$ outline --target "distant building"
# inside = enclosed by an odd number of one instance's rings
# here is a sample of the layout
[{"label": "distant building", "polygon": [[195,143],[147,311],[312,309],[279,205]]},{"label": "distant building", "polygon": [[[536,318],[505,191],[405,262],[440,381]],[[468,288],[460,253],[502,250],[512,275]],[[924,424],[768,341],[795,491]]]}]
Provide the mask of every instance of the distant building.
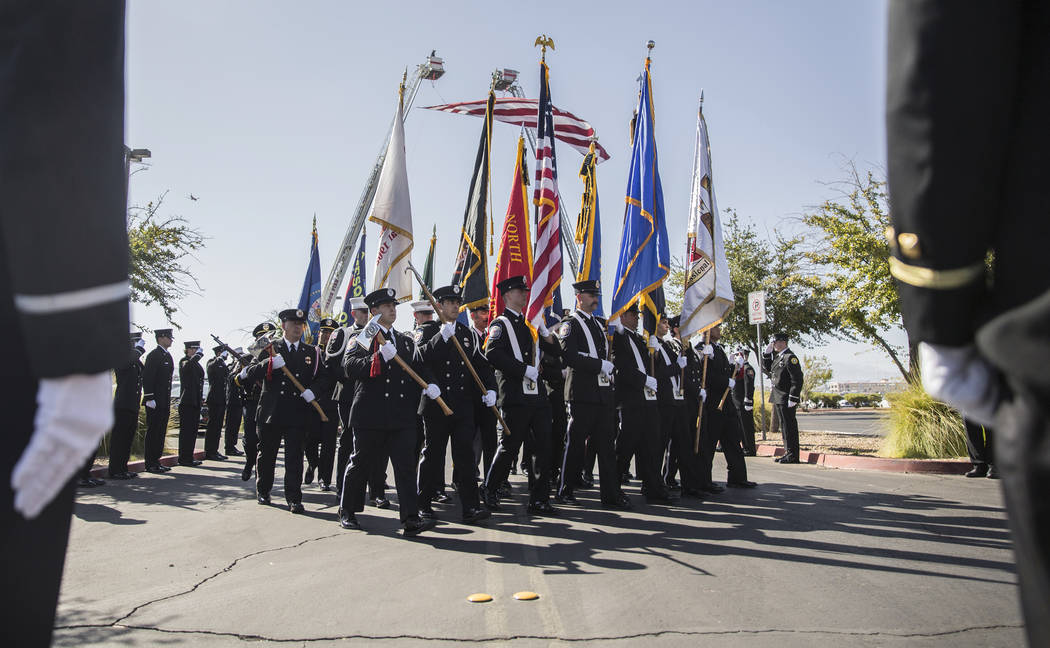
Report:
[{"label": "distant building", "polygon": [[876,381],[851,381],[831,382],[826,385],[826,391],[832,393],[843,394],[850,393],[873,394],[884,394],[905,391],[907,386],[906,382],[902,380],[883,379]]}]

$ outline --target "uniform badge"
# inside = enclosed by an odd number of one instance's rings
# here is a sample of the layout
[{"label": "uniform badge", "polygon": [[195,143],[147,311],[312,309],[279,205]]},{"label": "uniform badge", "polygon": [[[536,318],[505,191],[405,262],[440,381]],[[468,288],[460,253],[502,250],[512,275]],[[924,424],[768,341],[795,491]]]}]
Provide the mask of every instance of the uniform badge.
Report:
[{"label": "uniform badge", "polygon": [[296,310],[296,315],[299,319],[300,318],[304,317],[304,314],[302,310]]},{"label": "uniform badge", "polygon": [[560,339],[566,339],[569,335],[571,331],[571,325],[569,322],[565,322],[558,326],[557,334]]},{"label": "uniform badge", "polygon": [[308,356],[307,356],[304,358],[304,362],[308,365],[312,364],[312,358]]},{"label": "uniform badge", "polygon": [[418,329],[413,332],[413,338],[415,342],[415,343],[419,344],[421,341],[423,335],[423,331],[422,329]]},{"label": "uniform badge", "polygon": [[499,339],[502,335],[502,325],[494,324],[489,327],[489,339],[495,340]]},{"label": "uniform badge", "polygon": [[790,360],[791,363],[797,365],[799,364],[798,358],[794,356],[792,356]]}]

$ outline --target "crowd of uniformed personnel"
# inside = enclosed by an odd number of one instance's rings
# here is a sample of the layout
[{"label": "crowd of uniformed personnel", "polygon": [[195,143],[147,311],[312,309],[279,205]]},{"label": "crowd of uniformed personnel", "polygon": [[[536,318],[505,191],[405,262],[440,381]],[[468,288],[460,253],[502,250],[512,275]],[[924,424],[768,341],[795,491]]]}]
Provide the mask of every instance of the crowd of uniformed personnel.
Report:
[{"label": "crowd of uniformed personnel", "polygon": [[[490,321],[486,303],[464,310],[459,286],[439,287],[429,300],[413,302],[414,329],[408,334],[395,329],[397,294],[385,288],[352,300],[347,325],[322,318],[316,345],[303,341],[308,318],[301,309],[280,311],[280,328],[267,321],[255,326],[249,353],[220,344],[203,368],[201,342],[188,340],[179,362],[179,466],[199,466],[194,451],[202,403],[207,405],[204,460],[223,461],[231,455],[245,456],[242,480],[254,479],[257,502],[270,505],[278,451],[284,446],[283,496],[291,513],[303,513],[302,485],[315,483],[337,495],[341,527],[356,530],[366,503],[387,509],[387,466],[391,465],[404,534],[411,536],[435,525],[435,505],[452,501],[446,490],[446,451],[451,447],[453,488],[459,501],[461,521],[472,525],[490,517],[512,493],[508,477],[520,465],[528,477],[528,514],[555,516],[559,505],[580,505],[576,492],[595,487],[594,464],[602,506],[626,511],[634,506],[622,487],[632,479],[632,462],[647,504],[669,504],[677,497],[701,499],[725,490],[712,479],[712,460],[719,447],[727,460],[727,487],[751,488],[744,457],[756,455],[753,420],[755,373],[746,347],[726,352],[718,325],[689,342],[680,338],[678,316],[660,316],[655,335],[640,334],[638,306],[631,306],[612,326],[595,314],[601,291],[597,281],[575,282],[576,306],[534,329],[523,315],[529,289],[525,277],[512,277],[497,285],[506,308]],[[155,330],[157,346],[147,355],[141,334],[133,334],[129,363],[117,372],[116,421],[111,439],[109,477],[130,480],[127,462],[141,402],[146,408],[145,470],[167,472],[160,459],[169,418],[174,361],[168,351],[174,338],[170,329]],[[802,383],[800,362],[787,346],[787,336],[778,334],[763,352],[762,368],[772,379],[771,400],[784,430],[785,450],[778,462],[799,463],[796,411]],[[462,310],[469,311],[469,325],[457,319]],[[236,447],[243,421],[243,452]],[[211,388],[203,397],[205,375]]]}]

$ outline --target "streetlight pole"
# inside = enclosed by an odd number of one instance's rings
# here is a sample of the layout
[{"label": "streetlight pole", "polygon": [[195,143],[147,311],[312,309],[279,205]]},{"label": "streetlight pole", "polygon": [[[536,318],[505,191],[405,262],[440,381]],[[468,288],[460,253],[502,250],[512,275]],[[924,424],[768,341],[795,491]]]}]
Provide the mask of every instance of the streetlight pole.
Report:
[{"label": "streetlight pole", "polygon": [[132,149],[125,145],[124,148],[124,163],[126,176],[125,179],[125,210],[127,219],[127,210],[129,198],[130,166],[131,162],[137,162],[141,163],[145,159],[151,157],[151,150],[143,148]]}]

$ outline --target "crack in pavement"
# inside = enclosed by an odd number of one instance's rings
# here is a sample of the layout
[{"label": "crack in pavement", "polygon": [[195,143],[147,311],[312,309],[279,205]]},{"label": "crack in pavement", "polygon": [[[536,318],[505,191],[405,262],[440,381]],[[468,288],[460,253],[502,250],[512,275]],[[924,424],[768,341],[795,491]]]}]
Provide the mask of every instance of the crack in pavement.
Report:
[{"label": "crack in pavement", "polygon": [[242,641],[267,641],[277,643],[304,643],[347,640],[406,640],[481,643],[523,640],[540,640],[570,642],[584,642],[628,640],[666,636],[697,636],[785,634],[818,636],[883,637],[904,639],[942,637],[984,630],[1023,629],[1023,624],[997,624],[972,626],[933,632],[906,632],[768,628],[764,629],[688,630],[662,630],[629,634],[581,637],[563,637],[552,635],[498,635],[483,637],[444,637],[407,634],[385,635],[350,634],[318,637],[278,638],[261,635],[203,630],[175,629],[119,624],[115,622],[111,624],[88,624],[56,627],[56,631],[83,628],[117,628],[152,631],[168,634],[197,634],[235,638]]}]

